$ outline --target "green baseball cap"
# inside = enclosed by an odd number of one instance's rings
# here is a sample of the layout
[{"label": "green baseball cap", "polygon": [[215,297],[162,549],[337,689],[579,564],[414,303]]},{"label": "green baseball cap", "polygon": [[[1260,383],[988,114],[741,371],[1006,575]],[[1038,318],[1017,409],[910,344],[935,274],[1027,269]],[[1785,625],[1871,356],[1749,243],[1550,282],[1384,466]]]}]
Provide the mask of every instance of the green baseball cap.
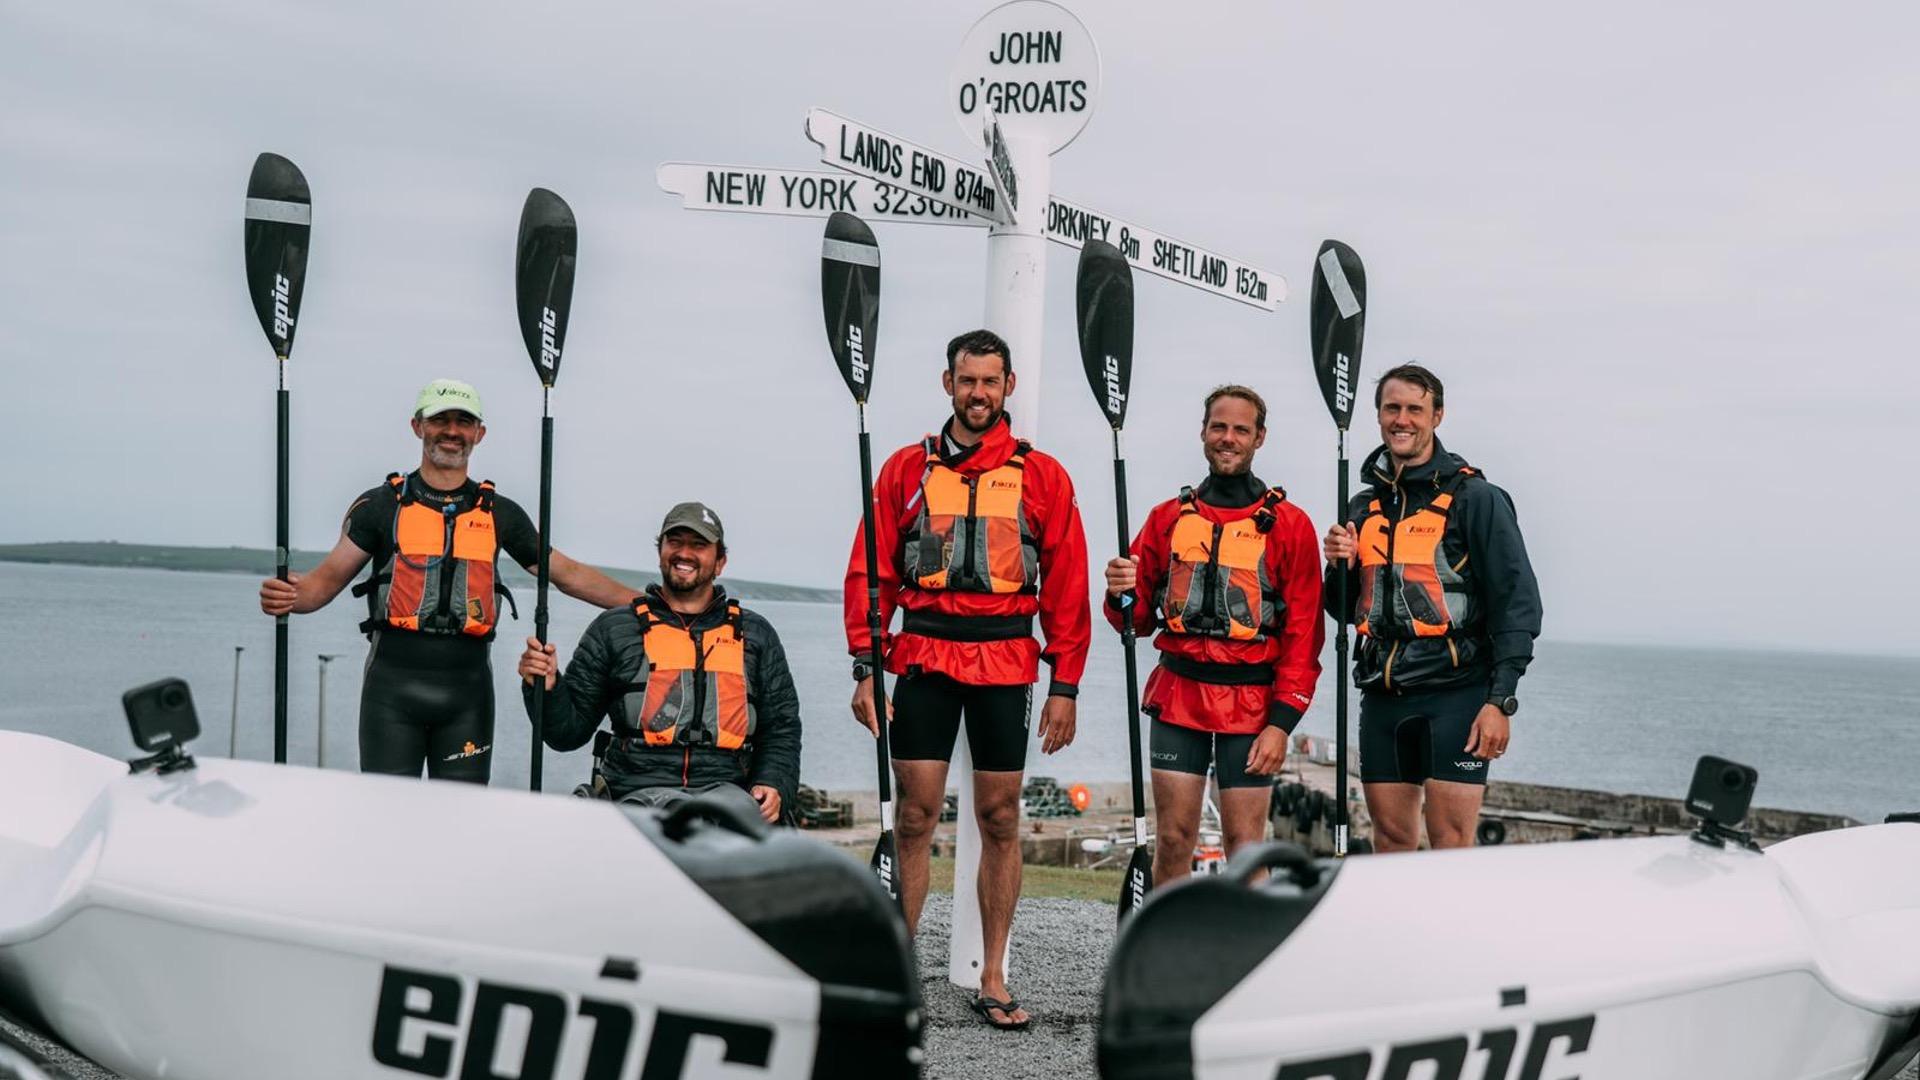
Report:
[{"label": "green baseball cap", "polygon": [[665,517],[659,532],[660,538],[677,528],[684,528],[715,544],[724,543],[724,530],[719,518],[710,508],[699,502],[684,502],[674,506]]},{"label": "green baseball cap", "polygon": [[416,403],[415,416],[422,419],[428,418],[447,411],[458,410],[468,412],[478,420],[484,419],[480,397],[472,386],[464,382],[451,379],[436,379],[422,389]]}]

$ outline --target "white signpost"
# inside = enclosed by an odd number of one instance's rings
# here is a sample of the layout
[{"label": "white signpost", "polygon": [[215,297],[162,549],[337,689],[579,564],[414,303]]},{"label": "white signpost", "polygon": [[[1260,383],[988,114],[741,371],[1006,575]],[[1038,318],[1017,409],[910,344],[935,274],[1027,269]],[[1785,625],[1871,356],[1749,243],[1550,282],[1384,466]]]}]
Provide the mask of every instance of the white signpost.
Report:
[{"label": "white signpost", "polygon": [[[1072,142],[1091,118],[1101,84],[1100,56],[1091,35],[1071,12],[1050,0],[1013,0],[989,11],[966,34],[949,83],[949,99],[962,130],[983,154],[978,163],[948,156],[818,107],[807,112],[805,132],[835,172],[671,162],[658,167],[657,182],[689,209],[823,217],[842,209],[871,221],[988,226],[985,326],[1008,340],[1020,377],[1016,434],[1034,439],[1040,407],[1046,240],[1077,248],[1092,237],[1118,247],[1134,268],[1269,312],[1287,295],[1285,281],[1275,273],[1051,196],[1049,158]],[[965,738],[958,740],[953,777],[960,802],[949,979],[962,987],[978,988],[983,952],[977,895],[979,836],[973,813],[972,772]]]},{"label": "white signpost", "polygon": [[820,108],[812,108],[807,115],[805,130],[808,138],[822,147],[822,161],[853,173],[896,186],[933,201],[996,221],[1009,221],[1007,210],[993,182],[980,166],[949,157]]},{"label": "white signpost", "polygon": [[868,221],[910,221],[923,224],[986,225],[983,219],[899,186],[841,172],[776,169],[713,164],[674,162],[659,165],[656,176],[662,190],[682,196],[685,209],[826,217],[837,211],[852,213]]}]

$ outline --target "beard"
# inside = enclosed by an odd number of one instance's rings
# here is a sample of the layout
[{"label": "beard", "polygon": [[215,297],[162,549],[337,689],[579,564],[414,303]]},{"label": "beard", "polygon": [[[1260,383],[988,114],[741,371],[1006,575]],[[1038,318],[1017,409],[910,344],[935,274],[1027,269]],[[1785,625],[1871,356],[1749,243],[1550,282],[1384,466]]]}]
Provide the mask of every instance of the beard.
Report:
[{"label": "beard", "polygon": [[1206,455],[1211,473],[1222,476],[1237,476],[1249,473],[1251,469],[1252,459],[1251,455],[1243,455],[1232,461],[1225,461],[1211,453]]},{"label": "beard", "polygon": [[956,405],[954,413],[956,423],[966,430],[976,435],[985,433],[998,424],[1004,415],[1004,408],[990,408],[985,421],[978,425],[969,422],[967,414],[967,407],[963,405]]},{"label": "beard", "polygon": [[700,592],[712,583],[717,577],[716,568],[698,568],[694,570],[690,584],[680,585],[671,567],[663,567],[661,573],[663,590],[677,597],[690,597]]},{"label": "beard", "polygon": [[446,449],[436,442],[429,442],[426,446],[426,457],[436,468],[451,469],[464,468],[468,463],[472,449],[471,444],[462,443],[458,450]]}]

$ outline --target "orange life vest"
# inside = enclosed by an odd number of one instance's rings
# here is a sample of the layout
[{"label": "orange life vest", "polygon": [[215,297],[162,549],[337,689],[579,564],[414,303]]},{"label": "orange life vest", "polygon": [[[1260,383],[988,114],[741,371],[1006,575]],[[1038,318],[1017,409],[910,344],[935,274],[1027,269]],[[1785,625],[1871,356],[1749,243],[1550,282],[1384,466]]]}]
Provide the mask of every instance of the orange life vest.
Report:
[{"label": "orange life vest", "polygon": [[1475,470],[1465,467],[1444,482],[1430,503],[1396,522],[1388,520],[1377,495],[1368,503],[1368,515],[1358,530],[1358,554],[1361,571],[1355,615],[1357,631],[1377,638],[1446,637],[1467,619],[1471,597],[1460,571],[1468,559],[1464,554],[1457,563],[1450,563],[1441,545],[1456,490]]},{"label": "orange life vest", "polygon": [[413,497],[405,474],[393,473],[386,479],[397,498],[390,555],[384,564],[352,590],[354,595],[368,597],[370,617],[359,628],[367,634],[379,629],[400,629],[438,635],[460,635],[492,639],[498,619],[497,595],[511,596],[497,578],[498,543],[493,512],[495,487],[491,481],[482,481],[472,508],[454,514],[452,502],[443,509],[430,506]]},{"label": "orange life vest", "polygon": [[965,475],[945,465],[940,456],[938,436],[929,436],[923,444],[928,459],[918,495],[919,511],[901,546],[905,580],[918,588],[1007,594],[1038,591],[1038,544],[1031,531],[1022,503],[1025,456],[1032,450],[1026,441],[1017,441],[1013,455],[999,467],[977,475]]},{"label": "orange life vest", "polygon": [[1267,575],[1266,536],[1275,522],[1274,508],[1286,499],[1283,489],[1269,489],[1253,515],[1223,523],[1212,522],[1198,511],[1192,487],[1184,487],[1180,496],[1180,512],[1170,533],[1168,574],[1156,598],[1163,625],[1169,632],[1217,637],[1237,641],[1259,641],[1277,623],[1285,604]]},{"label": "orange life vest", "polygon": [[728,751],[744,748],[756,728],[756,720],[745,672],[745,645],[740,602],[728,599],[726,620],[712,629],[698,630],[675,614],[665,619],[643,595],[631,607],[643,630],[643,654],[637,678],[624,686],[623,707],[627,732],[640,735],[648,746],[711,745]]}]

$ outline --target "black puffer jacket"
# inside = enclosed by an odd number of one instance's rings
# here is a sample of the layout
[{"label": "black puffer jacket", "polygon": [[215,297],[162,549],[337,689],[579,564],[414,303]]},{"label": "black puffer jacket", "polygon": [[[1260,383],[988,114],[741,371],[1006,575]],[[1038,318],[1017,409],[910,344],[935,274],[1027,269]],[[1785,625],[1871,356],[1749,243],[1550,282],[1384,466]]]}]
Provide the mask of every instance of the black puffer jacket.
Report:
[{"label": "black puffer jacket", "polygon": [[[769,622],[752,611],[743,610],[744,661],[748,690],[756,720],[752,742],[737,751],[710,746],[649,746],[639,739],[617,738],[606,754],[603,772],[614,799],[638,788],[664,786],[699,788],[726,781],[743,788],[766,784],[779,790],[784,807],[796,805],[802,728],[798,700],[781,641]],[[615,608],[601,613],[584,633],[555,690],[548,695],[543,742],[553,750],[566,751],[585,746],[605,719],[622,735],[624,688],[639,676],[643,654],[641,624],[631,608]],[[725,592],[717,586],[713,601],[691,624],[702,631],[719,627],[727,617]],[[530,717],[533,709],[532,686],[523,682],[522,697]],[[656,585],[647,591],[663,609],[665,602]]]},{"label": "black puffer jacket", "polygon": [[[1513,694],[1533,655],[1533,642],[1541,630],[1541,600],[1510,496],[1476,472],[1457,483],[1440,546],[1450,566],[1457,564],[1471,599],[1460,625],[1450,637],[1414,637],[1410,627],[1394,625],[1392,619],[1359,638],[1354,665],[1354,682],[1365,690],[1409,693],[1484,683],[1491,699]],[[1444,449],[1436,437],[1433,457],[1396,478],[1385,446],[1376,449],[1361,466],[1361,476],[1372,484],[1350,500],[1346,521],[1358,525],[1367,518],[1369,502],[1377,496],[1387,520],[1396,522],[1428,505],[1468,462]],[[1326,610],[1338,618],[1338,570],[1329,568],[1324,584]],[[1355,621],[1361,574],[1357,568],[1346,571],[1349,622]]]}]

